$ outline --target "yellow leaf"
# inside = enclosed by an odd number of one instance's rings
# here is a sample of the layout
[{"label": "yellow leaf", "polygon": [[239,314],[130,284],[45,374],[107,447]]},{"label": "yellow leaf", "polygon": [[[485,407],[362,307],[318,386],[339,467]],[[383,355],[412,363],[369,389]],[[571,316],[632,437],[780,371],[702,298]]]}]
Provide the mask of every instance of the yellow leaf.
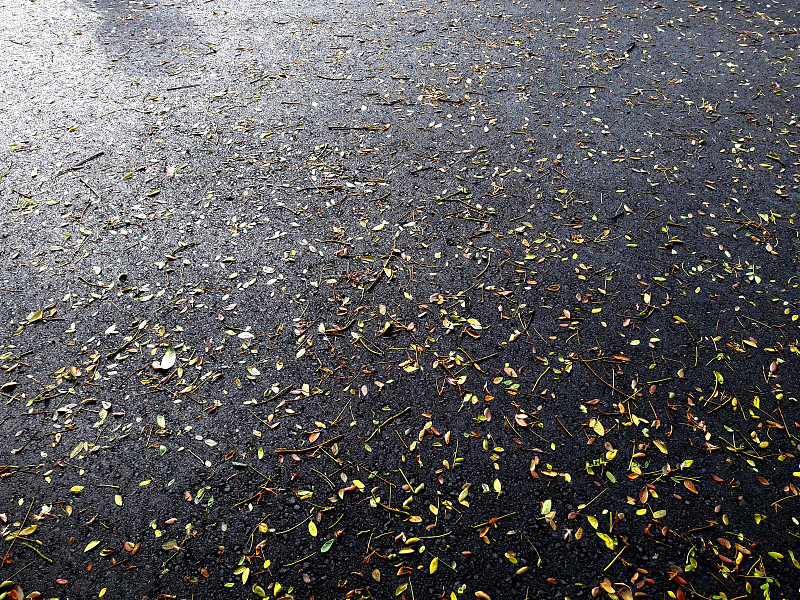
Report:
[{"label": "yellow leaf", "polygon": [[312,537],[316,537],[318,533],[318,532],[317,528],[315,524],[312,519],[312,521],[309,521],[308,528],[309,532]]},{"label": "yellow leaf", "polygon": [[502,493],[502,485],[499,479],[496,478],[493,483],[493,488],[495,492],[499,494]]},{"label": "yellow leaf", "polygon": [[96,540],[89,542],[86,546],[83,552],[87,552],[91,550],[101,543],[99,542],[101,541]]},{"label": "yellow leaf", "polygon": [[82,441],[77,444],[70,454],[70,459],[74,458],[84,450],[85,446],[85,442]]},{"label": "yellow leaf", "polygon": [[123,499],[121,495],[117,494],[116,493],[114,500],[116,505],[118,506],[122,506],[123,504]]},{"label": "yellow leaf", "polygon": [[593,528],[597,529],[599,524],[598,520],[595,516],[591,515],[587,515],[587,519],[589,522],[593,527]]},{"label": "yellow leaf", "polygon": [[668,454],[668,451],[665,444],[662,442],[658,440],[654,440],[654,443],[659,450],[664,454]]},{"label": "yellow leaf", "polygon": [[429,570],[430,574],[435,574],[438,569],[439,560],[438,557],[434,557],[431,561],[429,566]]},{"label": "yellow leaf", "polygon": [[74,486],[69,490],[72,492],[79,492],[83,490],[85,488],[82,486]]},{"label": "yellow leaf", "polygon": [[608,535],[601,532],[595,532],[604,542],[607,547],[611,550],[615,550],[615,544],[613,539]]}]

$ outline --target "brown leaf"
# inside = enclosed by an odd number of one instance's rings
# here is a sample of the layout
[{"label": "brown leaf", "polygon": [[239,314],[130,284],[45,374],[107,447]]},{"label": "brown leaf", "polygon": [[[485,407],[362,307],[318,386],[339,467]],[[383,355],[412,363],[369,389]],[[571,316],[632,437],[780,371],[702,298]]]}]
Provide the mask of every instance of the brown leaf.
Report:
[{"label": "brown leaf", "polygon": [[608,578],[606,578],[601,582],[600,587],[607,592],[607,593],[612,594],[616,593],[614,588],[612,584]]}]

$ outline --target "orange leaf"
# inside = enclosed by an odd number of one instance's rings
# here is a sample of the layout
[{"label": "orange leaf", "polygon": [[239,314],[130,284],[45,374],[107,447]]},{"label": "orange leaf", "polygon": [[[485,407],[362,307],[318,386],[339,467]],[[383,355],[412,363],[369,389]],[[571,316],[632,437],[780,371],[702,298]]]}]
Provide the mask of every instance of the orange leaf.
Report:
[{"label": "orange leaf", "polygon": [[608,578],[606,578],[601,582],[600,586],[603,587],[601,588],[610,594],[614,594],[615,592],[613,586]]}]

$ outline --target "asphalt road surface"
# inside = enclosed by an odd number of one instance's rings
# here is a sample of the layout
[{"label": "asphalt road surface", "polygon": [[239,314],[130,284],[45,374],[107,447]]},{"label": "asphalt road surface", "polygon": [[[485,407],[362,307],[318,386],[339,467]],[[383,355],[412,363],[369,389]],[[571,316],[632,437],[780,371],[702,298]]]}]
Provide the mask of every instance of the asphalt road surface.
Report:
[{"label": "asphalt road surface", "polygon": [[799,8],[792,2],[609,1],[601,2],[144,0],[0,0],[0,323],[0,595],[0,599],[179,598],[420,599],[792,599],[800,596],[800,409],[800,281]]}]

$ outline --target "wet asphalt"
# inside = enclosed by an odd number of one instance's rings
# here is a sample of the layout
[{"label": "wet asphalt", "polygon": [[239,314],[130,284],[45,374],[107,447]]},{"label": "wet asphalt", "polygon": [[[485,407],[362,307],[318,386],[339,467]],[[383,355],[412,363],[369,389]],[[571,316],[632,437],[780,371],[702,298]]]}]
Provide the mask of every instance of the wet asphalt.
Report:
[{"label": "wet asphalt", "polygon": [[798,12],[793,3],[614,2],[340,2],[0,0],[0,124],[0,320],[3,324],[0,429],[0,575],[48,598],[457,598],[736,597],[751,590],[777,598],[796,598],[800,576],[788,552],[800,534],[795,514],[798,441],[798,258]]}]

